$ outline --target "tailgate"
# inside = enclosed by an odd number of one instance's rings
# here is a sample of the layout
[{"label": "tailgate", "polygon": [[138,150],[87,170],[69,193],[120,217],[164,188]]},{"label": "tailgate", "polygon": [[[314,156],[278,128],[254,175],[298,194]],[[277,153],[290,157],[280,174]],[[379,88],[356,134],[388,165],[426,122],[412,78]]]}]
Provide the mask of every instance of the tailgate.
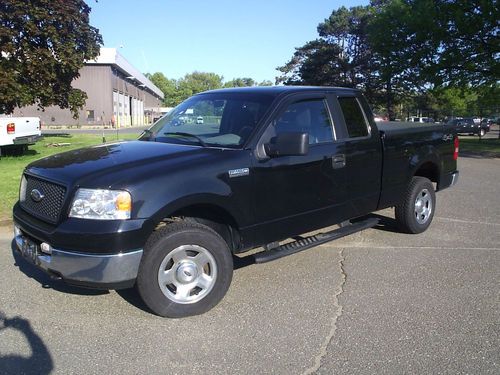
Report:
[{"label": "tailgate", "polygon": [[15,131],[14,136],[15,138],[31,136],[35,135],[39,136],[41,135],[40,124],[40,119],[37,117],[21,117],[17,118],[11,118],[15,124]]}]

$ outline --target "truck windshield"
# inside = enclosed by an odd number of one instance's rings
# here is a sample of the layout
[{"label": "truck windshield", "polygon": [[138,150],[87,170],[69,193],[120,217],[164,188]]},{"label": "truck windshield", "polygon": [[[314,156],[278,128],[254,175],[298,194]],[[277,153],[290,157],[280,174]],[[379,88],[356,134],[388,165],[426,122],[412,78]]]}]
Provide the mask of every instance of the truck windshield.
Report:
[{"label": "truck windshield", "polygon": [[259,121],[270,105],[275,96],[249,93],[236,93],[212,93],[196,95],[188,99],[173,109],[142,134],[140,140],[182,144],[191,144],[195,145],[234,148],[240,148],[248,139]]}]

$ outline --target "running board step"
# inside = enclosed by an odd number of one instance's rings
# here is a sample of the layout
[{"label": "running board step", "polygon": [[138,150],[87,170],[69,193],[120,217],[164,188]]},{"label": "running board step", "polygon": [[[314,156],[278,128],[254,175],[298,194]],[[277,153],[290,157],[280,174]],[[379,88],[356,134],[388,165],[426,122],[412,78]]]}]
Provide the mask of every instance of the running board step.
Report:
[{"label": "running board step", "polygon": [[264,263],[302,251],[319,245],[357,232],[366,229],[370,228],[378,224],[379,220],[378,218],[371,218],[356,222],[349,225],[345,225],[337,229],[325,233],[321,233],[279,246],[275,247],[270,250],[260,252],[254,255],[255,263]]}]

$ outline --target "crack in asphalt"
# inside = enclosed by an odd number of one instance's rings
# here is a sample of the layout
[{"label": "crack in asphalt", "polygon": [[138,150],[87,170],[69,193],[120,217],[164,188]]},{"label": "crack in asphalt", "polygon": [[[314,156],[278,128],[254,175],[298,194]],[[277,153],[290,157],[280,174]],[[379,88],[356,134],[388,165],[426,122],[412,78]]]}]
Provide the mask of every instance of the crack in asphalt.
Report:
[{"label": "crack in asphalt", "polygon": [[341,316],[343,311],[343,307],[339,302],[339,297],[344,291],[344,286],[346,282],[347,276],[344,269],[344,265],[345,259],[344,254],[344,250],[340,249],[338,253],[339,255],[339,265],[341,276],[341,282],[337,285],[334,296],[334,306],[336,311],[331,320],[331,326],[330,330],[328,334],[325,338],[324,342],[320,349],[320,351],[314,360],[314,365],[309,368],[303,372],[303,375],[310,375],[317,372],[321,367],[321,363],[322,359],[326,356],[328,348],[334,336],[337,329],[337,321]]}]

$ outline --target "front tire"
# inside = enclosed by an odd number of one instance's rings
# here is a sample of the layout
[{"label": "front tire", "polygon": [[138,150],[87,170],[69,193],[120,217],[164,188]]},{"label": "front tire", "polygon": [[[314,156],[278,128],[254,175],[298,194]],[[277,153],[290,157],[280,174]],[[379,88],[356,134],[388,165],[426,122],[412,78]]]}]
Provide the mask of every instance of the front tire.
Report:
[{"label": "front tire", "polygon": [[227,244],[217,233],[207,226],[198,223],[188,222],[175,222],[155,231],[147,241],[139,270],[137,281],[137,289],[144,302],[155,314],[166,317],[177,318],[201,314],[213,308],[224,297],[231,283],[233,271],[232,256]]},{"label": "front tire", "polygon": [[430,180],[424,177],[415,176],[411,180],[404,197],[401,203],[395,207],[395,216],[398,227],[403,232],[413,234],[423,233],[431,224],[434,214],[436,206],[436,199],[433,185]]}]

